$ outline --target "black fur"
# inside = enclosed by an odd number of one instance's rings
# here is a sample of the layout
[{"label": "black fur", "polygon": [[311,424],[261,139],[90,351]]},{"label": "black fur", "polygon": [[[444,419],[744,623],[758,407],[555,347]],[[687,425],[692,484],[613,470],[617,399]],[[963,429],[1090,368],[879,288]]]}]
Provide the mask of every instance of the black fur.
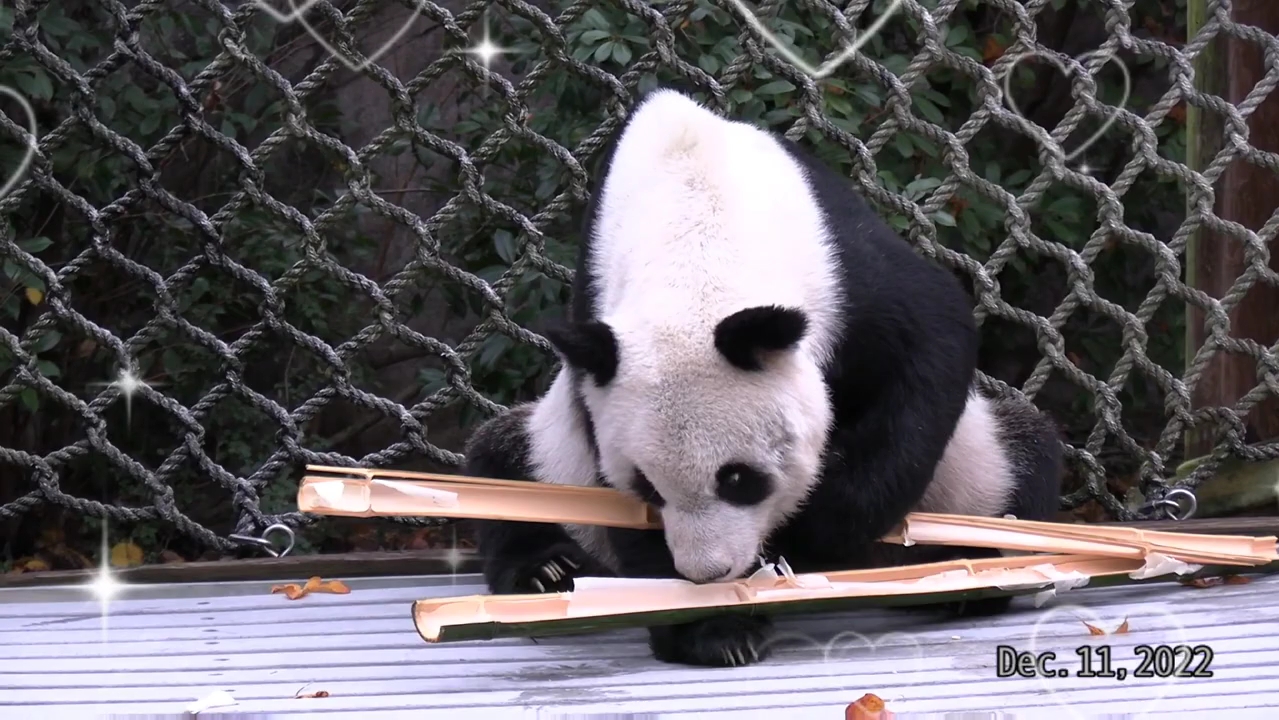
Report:
[{"label": "black fur", "polygon": [[[769,554],[783,556],[798,573],[893,564],[912,554],[956,555],[957,548],[899,548],[876,542],[919,503],[966,404],[977,360],[978,336],[969,295],[950,272],[919,255],[874,212],[845,179],[788,140],[777,139],[805,170],[838,249],[844,299],[842,340],[825,374],[834,409],[834,423],[821,479],[803,508],[768,539]],[[724,616],[690,623],[650,629],[650,647],[663,661],[699,665],[729,665],[755,662],[771,623],[762,616]],[[1028,519],[1048,519],[1060,489],[1060,448],[1046,418],[1024,403],[1000,404],[1001,421],[1008,421],[1008,440],[1018,445],[1016,462],[1021,486],[1008,511]],[[568,537],[559,527],[523,524],[521,529],[488,530],[482,541],[488,581],[494,590],[527,584],[549,557],[563,555]],[[678,578],[662,532],[610,528],[608,534],[621,576]],[[570,322],[579,325],[595,322],[596,273],[588,262],[602,183],[598,183],[586,213],[574,283]],[[527,451],[508,446],[523,427],[516,415],[480,430],[468,453],[482,475],[504,476],[483,468],[495,454],[522,459],[498,470],[527,477]],[[579,383],[592,374],[599,383],[603,364],[561,337],[557,344]],[[721,352],[741,368],[759,362],[730,324],[725,340],[715,339]],[[756,348],[770,348],[807,328],[790,324],[749,323],[770,330]],[[608,172],[618,133],[601,160],[599,178]],[[584,552],[571,557],[583,565]],[[579,401],[577,411],[590,421]]]},{"label": "black fur", "polygon": [[569,365],[590,375],[599,386],[605,386],[612,380],[616,373],[618,365],[618,348],[615,336],[607,324],[596,321],[587,321],[548,328],[545,332],[548,339],[557,350],[562,354]]},{"label": "black fur", "polygon": [[772,306],[763,306],[744,309],[726,317],[717,324],[714,333],[714,344],[718,351],[733,365],[743,370],[754,371],[762,369],[761,354],[785,350],[797,344],[807,329],[807,318],[801,310]]},{"label": "black fur", "polygon": [[[486,583],[494,594],[517,594],[573,590],[573,576],[610,576],[613,572],[584,550],[557,524],[483,520],[476,524]],[[518,405],[481,425],[468,441],[465,453],[467,460],[462,472],[470,476],[515,480],[532,480],[529,458],[527,421],[532,405]]]}]

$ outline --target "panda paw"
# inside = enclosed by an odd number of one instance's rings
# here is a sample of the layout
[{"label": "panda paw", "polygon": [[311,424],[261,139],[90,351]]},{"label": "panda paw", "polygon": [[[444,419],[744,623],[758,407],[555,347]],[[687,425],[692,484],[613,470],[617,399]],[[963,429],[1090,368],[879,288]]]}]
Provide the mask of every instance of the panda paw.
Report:
[{"label": "panda paw", "polygon": [[767,658],[769,653],[767,642],[771,628],[771,621],[765,616],[725,615],[683,624],[650,628],[650,647],[658,661],[670,663],[712,667],[739,667],[754,664]]},{"label": "panda paw", "polygon": [[1003,614],[1009,610],[1012,600],[1011,596],[1003,596],[947,603],[944,607],[954,616],[960,618],[978,618],[991,617]]},{"label": "panda paw", "polygon": [[576,543],[560,543],[499,575],[497,581],[492,584],[491,589],[494,594],[522,594],[568,592],[574,589],[573,577],[583,574],[583,568],[592,568],[595,564]]}]

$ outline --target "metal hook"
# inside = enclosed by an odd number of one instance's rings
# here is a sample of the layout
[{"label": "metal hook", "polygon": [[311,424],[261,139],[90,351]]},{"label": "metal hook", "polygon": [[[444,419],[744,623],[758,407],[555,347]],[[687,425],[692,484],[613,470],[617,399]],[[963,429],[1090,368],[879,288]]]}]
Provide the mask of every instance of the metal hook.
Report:
[{"label": "metal hook", "polygon": [[[260,537],[235,534],[229,535],[229,539],[242,543],[258,545],[267,553],[273,557],[283,557],[289,554],[295,545],[295,535],[292,529],[286,525],[277,523],[266,528]],[[285,548],[281,551],[277,551],[270,537],[274,533],[282,533],[286,536]]]},{"label": "metal hook", "polygon": [[[1169,491],[1157,504],[1164,509],[1166,515],[1172,520],[1186,520],[1193,516],[1197,510],[1197,498],[1192,491],[1182,488],[1177,488]],[[1182,514],[1178,515],[1178,511],[1182,511],[1182,503],[1177,501],[1177,497],[1184,498],[1187,507]]]}]

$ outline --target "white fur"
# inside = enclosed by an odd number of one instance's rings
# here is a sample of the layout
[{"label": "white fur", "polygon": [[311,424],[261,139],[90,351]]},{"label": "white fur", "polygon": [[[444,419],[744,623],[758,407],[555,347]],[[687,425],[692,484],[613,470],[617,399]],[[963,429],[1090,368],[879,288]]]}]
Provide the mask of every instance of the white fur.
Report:
[{"label": "white fur", "polygon": [[[530,463],[533,477],[540,482],[579,486],[598,486],[598,472],[586,429],[578,410],[573,404],[573,389],[569,373],[562,369],[556,376],[546,394],[538,400],[529,418],[527,427],[530,443]],[[600,526],[578,525],[563,525],[566,531],[583,549],[606,565],[616,569],[615,559],[607,540],[606,529]]]},{"label": "white fur", "polygon": [[1001,437],[1000,424],[990,400],[975,391],[969,394],[968,402],[923,498],[916,510],[922,512],[985,516],[992,516],[1002,512],[1016,486],[1013,463],[1009,459]]},{"label": "white fur", "polygon": [[[754,562],[768,533],[796,510],[817,479],[832,413],[820,369],[833,352],[841,327],[838,265],[821,213],[800,167],[771,136],[749,125],[720,118],[682,95],[667,91],[653,95],[638,110],[621,136],[603,186],[590,258],[598,279],[597,317],[612,327],[621,351],[616,378],[602,390],[589,380],[583,384],[583,398],[591,409],[605,477],[614,486],[629,490],[637,466],[667,501],[661,515],[677,570],[690,579],[709,581],[741,574]],[[744,308],[773,304],[802,309],[808,315],[808,332],[795,350],[770,359],[763,373],[733,369],[714,348],[713,333],[718,321]],[[777,482],[774,494],[758,507],[738,508],[715,498],[715,473],[727,462],[746,462],[772,474]]]}]

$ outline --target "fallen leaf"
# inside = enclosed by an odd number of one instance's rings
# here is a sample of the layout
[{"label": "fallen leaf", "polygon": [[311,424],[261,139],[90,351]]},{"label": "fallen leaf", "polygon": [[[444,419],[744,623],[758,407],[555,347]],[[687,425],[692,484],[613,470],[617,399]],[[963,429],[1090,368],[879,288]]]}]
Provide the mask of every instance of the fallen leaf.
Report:
[{"label": "fallen leaf", "polygon": [[997,37],[992,34],[987,37],[982,49],[983,63],[989,63],[1001,57],[1004,53],[1006,48],[1000,42]]},{"label": "fallen leaf", "polygon": [[187,706],[186,712],[194,715],[208,709],[235,705],[238,703],[227,691],[215,691],[204,697],[193,702]]},{"label": "fallen leaf", "polygon": [[176,563],[182,563],[186,561],[181,555],[171,550],[166,549],[160,552],[159,557],[160,561],[165,564]]},{"label": "fallen leaf", "polygon": [[31,287],[26,287],[24,290],[24,295],[31,305],[39,305],[43,299],[44,296],[41,290]]},{"label": "fallen leaf", "polygon": [[295,600],[303,596],[306,592],[303,587],[297,584],[273,585],[271,589],[271,594],[282,592],[291,600]]},{"label": "fallen leaf", "polygon": [[874,694],[868,693],[855,702],[846,707],[845,720],[891,720],[893,714],[887,711],[884,701]]},{"label": "fallen leaf", "polygon": [[310,698],[322,698],[329,697],[329,692],[321,690],[309,693],[295,695],[295,698],[301,699]]},{"label": "fallen leaf", "polygon": [[1251,582],[1251,579],[1247,577],[1238,575],[1231,575],[1224,578],[1224,583],[1228,585],[1234,585],[1247,584]]},{"label": "fallen leaf", "polygon": [[126,542],[118,543],[110,549],[110,564],[115,567],[130,567],[141,565],[143,561],[143,552],[141,548],[131,542]]},{"label": "fallen leaf", "polygon": [[1108,633],[1104,630],[1081,620],[1088,630],[1090,635],[1095,636],[1103,636],[1109,634],[1127,634],[1129,631],[1128,619],[1126,617],[1122,624],[1112,633]]},{"label": "fallen leaf", "polygon": [[1215,576],[1213,577],[1202,577],[1182,581],[1183,586],[1198,588],[1202,589],[1223,584],[1224,580],[1220,577]]},{"label": "fallen leaf", "polygon": [[30,572],[41,572],[50,570],[49,565],[42,559],[33,557],[18,560],[8,574],[20,574]]},{"label": "fallen leaf", "polygon": [[313,592],[326,592],[334,594],[349,594],[350,588],[340,581],[322,581],[319,576],[312,576],[303,586],[294,583],[272,586],[271,594],[282,592],[291,600],[295,600]]}]

